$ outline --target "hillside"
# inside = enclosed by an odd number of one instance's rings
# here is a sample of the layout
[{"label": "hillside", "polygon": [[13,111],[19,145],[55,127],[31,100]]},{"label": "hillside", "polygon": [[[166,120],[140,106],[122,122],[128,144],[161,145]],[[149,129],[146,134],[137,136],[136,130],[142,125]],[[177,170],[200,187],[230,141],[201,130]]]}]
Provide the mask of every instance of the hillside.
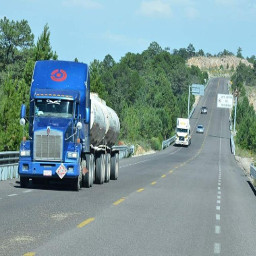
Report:
[{"label": "hillside", "polygon": [[189,66],[193,66],[191,65],[197,66],[202,70],[207,72],[213,75],[224,75],[222,74],[230,75],[236,69],[240,62],[244,63],[246,65],[251,66],[253,65],[246,60],[247,59],[242,59],[235,56],[231,56],[213,57],[206,57],[201,56],[197,57],[193,57],[189,59],[188,58],[187,65]]}]

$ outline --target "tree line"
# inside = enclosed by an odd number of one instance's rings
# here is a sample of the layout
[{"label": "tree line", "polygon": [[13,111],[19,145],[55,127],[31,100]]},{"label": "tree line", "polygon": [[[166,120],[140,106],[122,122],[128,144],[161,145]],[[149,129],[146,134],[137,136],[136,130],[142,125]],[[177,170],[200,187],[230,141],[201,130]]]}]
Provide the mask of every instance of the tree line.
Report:
[{"label": "tree line", "polygon": [[[235,139],[237,144],[243,149],[251,151],[252,153],[256,153],[256,114],[252,104],[249,102],[248,95],[245,88],[247,86],[252,87],[256,87],[256,61],[254,61],[252,67],[244,64],[240,63],[236,71],[231,78],[232,84],[232,91],[236,94],[238,98],[237,105],[236,128],[237,132]],[[234,110],[233,108],[232,116],[234,121]]]},{"label": "tree line", "polygon": [[[157,42],[153,42],[141,53],[136,54],[129,52],[117,63],[110,54],[106,55],[103,61],[95,60],[89,64],[91,85],[91,91],[97,93],[105,100],[107,104],[115,110],[120,118],[121,130],[119,139],[131,143],[145,142],[155,149],[160,149],[161,141],[173,135],[177,117],[187,117],[188,86],[194,83],[204,83],[208,76],[206,72],[201,72],[199,68],[194,66],[190,67],[186,66],[186,57],[179,50],[171,52],[168,48],[163,49]],[[34,41],[34,36],[29,25],[26,20],[16,21],[10,20],[5,17],[0,20],[0,136],[0,151],[18,150],[21,139],[23,135],[23,131],[19,124],[20,107],[23,102],[29,108],[29,93],[34,64],[38,60],[58,60],[58,54],[51,49],[49,26],[46,24],[36,43]],[[190,44],[186,51],[190,53],[194,46]],[[73,60],[78,62],[78,57]],[[193,105],[193,96],[191,103]]]}]

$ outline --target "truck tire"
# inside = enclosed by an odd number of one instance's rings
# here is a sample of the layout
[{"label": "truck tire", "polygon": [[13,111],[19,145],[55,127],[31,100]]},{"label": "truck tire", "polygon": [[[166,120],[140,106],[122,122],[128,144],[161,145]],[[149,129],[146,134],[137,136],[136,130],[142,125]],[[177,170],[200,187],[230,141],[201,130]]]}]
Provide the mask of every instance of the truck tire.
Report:
[{"label": "truck tire", "polygon": [[83,163],[83,160],[81,160],[80,165],[79,176],[72,180],[73,184],[73,190],[75,191],[79,191],[81,189],[82,183],[82,171],[81,166],[83,165],[82,161]]},{"label": "truck tire", "polygon": [[20,186],[21,188],[25,188],[28,187],[29,182],[29,178],[25,177],[20,177]]},{"label": "truck tire", "polygon": [[[83,187],[84,187],[88,188],[92,186],[92,167],[91,156],[92,155],[88,154],[86,156],[86,161],[83,159],[81,162],[81,168],[80,166],[82,173],[82,183]],[[83,171],[84,173],[84,168],[88,169],[87,170],[87,173],[84,174]]]},{"label": "truck tire", "polygon": [[112,154],[111,158],[111,162],[110,177],[111,180],[117,180],[119,171],[119,154],[117,153],[113,153],[115,154]]},{"label": "truck tire", "polygon": [[96,156],[96,161],[95,178],[95,183],[98,184],[103,184],[103,183],[105,179],[105,154],[101,153]]},{"label": "truck tire", "polygon": [[105,165],[105,181],[107,184],[110,180],[110,167],[111,169],[110,164],[110,154],[108,154],[110,153],[106,154]]}]

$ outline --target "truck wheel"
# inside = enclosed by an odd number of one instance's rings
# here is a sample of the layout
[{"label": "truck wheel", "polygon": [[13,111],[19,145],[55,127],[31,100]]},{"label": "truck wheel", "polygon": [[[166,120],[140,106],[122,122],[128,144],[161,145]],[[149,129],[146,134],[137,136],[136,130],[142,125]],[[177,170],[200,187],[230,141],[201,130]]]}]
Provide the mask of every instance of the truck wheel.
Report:
[{"label": "truck wheel", "polygon": [[96,166],[95,162],[95,158],[94,154],[91,154],[92,160],[92,184],[95,183],[95,175],[96,177],[95,172],[95,164]]},{"label": "truck wheel", "polygon": [[98,184],[103,184],[105,177],[105,155],[103,154],[98,154],[100,155],[96,156],[96,161],[95,182]]},{"label": "truck wheel", "polygon": [[85,166],[88,171],[87,173],[83,174],[82,179],[83,179],[82,182],[84,187],[88,188],[92,186],[93,180],[93,168],[92,155],[90,154],[86,154],[86,164],[84,159],[82,162],[83,162],[82,167],[82,171]]},{"label": "truck wheel", "polygon": [[[82,159],[80,163],[80,169],[82,173],[82,183],[83,187],[89,188],[90,186],[90,172],[87,166],[87,154],[86,157],[86,162],[85,159]],[[87,170],[87,171],[85,174],[84,171],[85,171],[84,168],[88,169]]]},{"label": "truck wheel", "polygon": [[105,181],[107,184],[110,180],[110,154],[106,154],[105,167]]},{"label": "truck wheel", "polygon": [[[82,181],[82,172],[80,167],[80,172],[78,177],[76,177],[73,181],[73,187],[74,191],[79,191],[81,189]],[[81,163],[80,166],[82,165]]]},{"label": "truck wheel", "polygon": [[25,177],[20,177],[20,186],[21,188],[25,188],[28,187],[29,182],[29,178]]},{"label": "truck wheel", "polygon": [[119,171],[119,155],[118,153],[114,153],[111,157],[111,163],[110,178],[112,180],[117,180]]}]

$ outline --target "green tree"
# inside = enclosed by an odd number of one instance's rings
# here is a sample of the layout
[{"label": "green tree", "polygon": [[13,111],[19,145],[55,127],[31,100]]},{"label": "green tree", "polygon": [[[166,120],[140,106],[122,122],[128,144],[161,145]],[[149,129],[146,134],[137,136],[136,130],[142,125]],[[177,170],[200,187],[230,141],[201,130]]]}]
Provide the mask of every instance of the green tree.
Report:
[{"label": "green tree", "polygon": [[235,55],[239,58],[243,58],[242,53],[242,49],[240,46],[237,51],[237,55]]},{"label": "green tree", "polygon": [[53,52],[51,47],[50,40],[50,33],[48,24],[47,23],[44,27],[43,31],[39,38],[38,37],[37,43],[35,49],[34,59],[35,61],[40,60],[49,60],[51,59],[56,60],[58,57],[56,53],[57,52]]}]

